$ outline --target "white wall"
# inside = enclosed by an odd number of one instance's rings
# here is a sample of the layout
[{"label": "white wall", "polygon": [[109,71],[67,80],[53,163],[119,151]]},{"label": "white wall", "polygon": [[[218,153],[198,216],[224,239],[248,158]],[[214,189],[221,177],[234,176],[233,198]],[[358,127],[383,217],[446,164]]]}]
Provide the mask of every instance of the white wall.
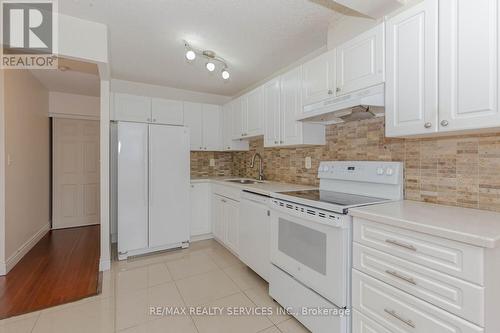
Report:
[{"label": "white wall", "polygon": [[186,90],[163,86],[154,85],[136,82],[112,79],[111,82],[111,91],[114,92],[153,97],[194,102],[214,104],[222,105],[231,99],[231,97],[219,95]]},{"label": "white wall", "polygon": [[5,71],[0,68],[0,275],[6,275],[5,254],[5,143],[5,128],[4,123],[5,113],[4,106],[5,102],[4,93],[4,75]]},{"label": "white wall", "polygon": [[56,92],[49,92],[49,114],[52,116],[59,116],[82,117],[100,119],[100,98],[98,97]]},{"label": "white wall", "polygon": [[8,70],[4,74],[5,155],[10,162],[5,165],[5,262],[7,273],[50,228],[50,121],[48,117],[49,99],[48,92],[34,76],[27,70]]}]

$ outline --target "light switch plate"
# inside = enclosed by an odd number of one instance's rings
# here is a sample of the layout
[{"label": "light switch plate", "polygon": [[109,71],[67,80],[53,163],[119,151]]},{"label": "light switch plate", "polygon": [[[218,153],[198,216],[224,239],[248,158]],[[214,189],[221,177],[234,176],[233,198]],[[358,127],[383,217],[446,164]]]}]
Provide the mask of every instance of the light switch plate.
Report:
[{"label": "light switch plate", "polygon": [[305,168],[307,169],[311,169],[312,165],[311,157],[306,157],[305,160]]},{"label": "light switch plate", "polygon": [[215,159],[211,158],[209,162],[210,167],[215,167]]}]

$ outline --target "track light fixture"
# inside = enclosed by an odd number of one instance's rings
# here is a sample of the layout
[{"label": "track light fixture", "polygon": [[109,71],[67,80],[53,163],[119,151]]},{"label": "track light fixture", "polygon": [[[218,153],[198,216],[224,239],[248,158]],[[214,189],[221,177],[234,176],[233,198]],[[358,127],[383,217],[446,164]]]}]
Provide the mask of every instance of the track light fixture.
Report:
[{"label": "track light fixture", "polygon": [[205,67],[210,72],[214,72],[217,67],[218,63],[222,68],[221,72],[221,76],[224,80],[228,80],[230,77],[227,64],[225,60],[221,57],[217,55],[214,51],[197,49],[193,47],[186,41],[184,41],[184,45],[186,50],[185,57],[188,62],[193,62],[196,58],[198,56],[205,58],[206,62]]}]

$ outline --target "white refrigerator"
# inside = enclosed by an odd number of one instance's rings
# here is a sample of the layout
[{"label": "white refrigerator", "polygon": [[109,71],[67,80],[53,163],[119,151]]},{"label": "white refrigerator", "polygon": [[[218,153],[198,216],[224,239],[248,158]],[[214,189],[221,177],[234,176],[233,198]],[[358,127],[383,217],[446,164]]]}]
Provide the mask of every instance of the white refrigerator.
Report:
[{"label": "white refrigerator", "polygon": [[185,127],[126,122],[118,122],[117,127],[117,176],[116,180],[117,212],[117,228],[118,256],[120,260],[136,255],[178,247],[186,247],[189,243],[189,223],[190,219],[189,204],[190,174],[190,156],[189,129]]}]

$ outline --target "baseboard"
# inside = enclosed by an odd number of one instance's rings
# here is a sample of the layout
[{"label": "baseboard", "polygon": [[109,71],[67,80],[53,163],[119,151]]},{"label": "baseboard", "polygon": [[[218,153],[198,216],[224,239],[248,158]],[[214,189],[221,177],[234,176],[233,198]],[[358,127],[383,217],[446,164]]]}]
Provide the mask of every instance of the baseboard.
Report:
[{"label": "baseboard", "polygon": [[194,242],[204,240],[215,238],[213,236],[213,234],[209,233],[207,234],[205,234],[193,236],[190,237],[190,242]]},{"label": "baseboard", "polygon": [[99,271],[107,271],[111,269],[111,260],[109,259],[100,259],[99,266]]},{"label": "baseboard", "polygon": [[26,242],[11,256],[7,260],[0,269],[0,275],[5,275],[25,256],[38,242],[50,229],[50,221],[40,229]]}]

